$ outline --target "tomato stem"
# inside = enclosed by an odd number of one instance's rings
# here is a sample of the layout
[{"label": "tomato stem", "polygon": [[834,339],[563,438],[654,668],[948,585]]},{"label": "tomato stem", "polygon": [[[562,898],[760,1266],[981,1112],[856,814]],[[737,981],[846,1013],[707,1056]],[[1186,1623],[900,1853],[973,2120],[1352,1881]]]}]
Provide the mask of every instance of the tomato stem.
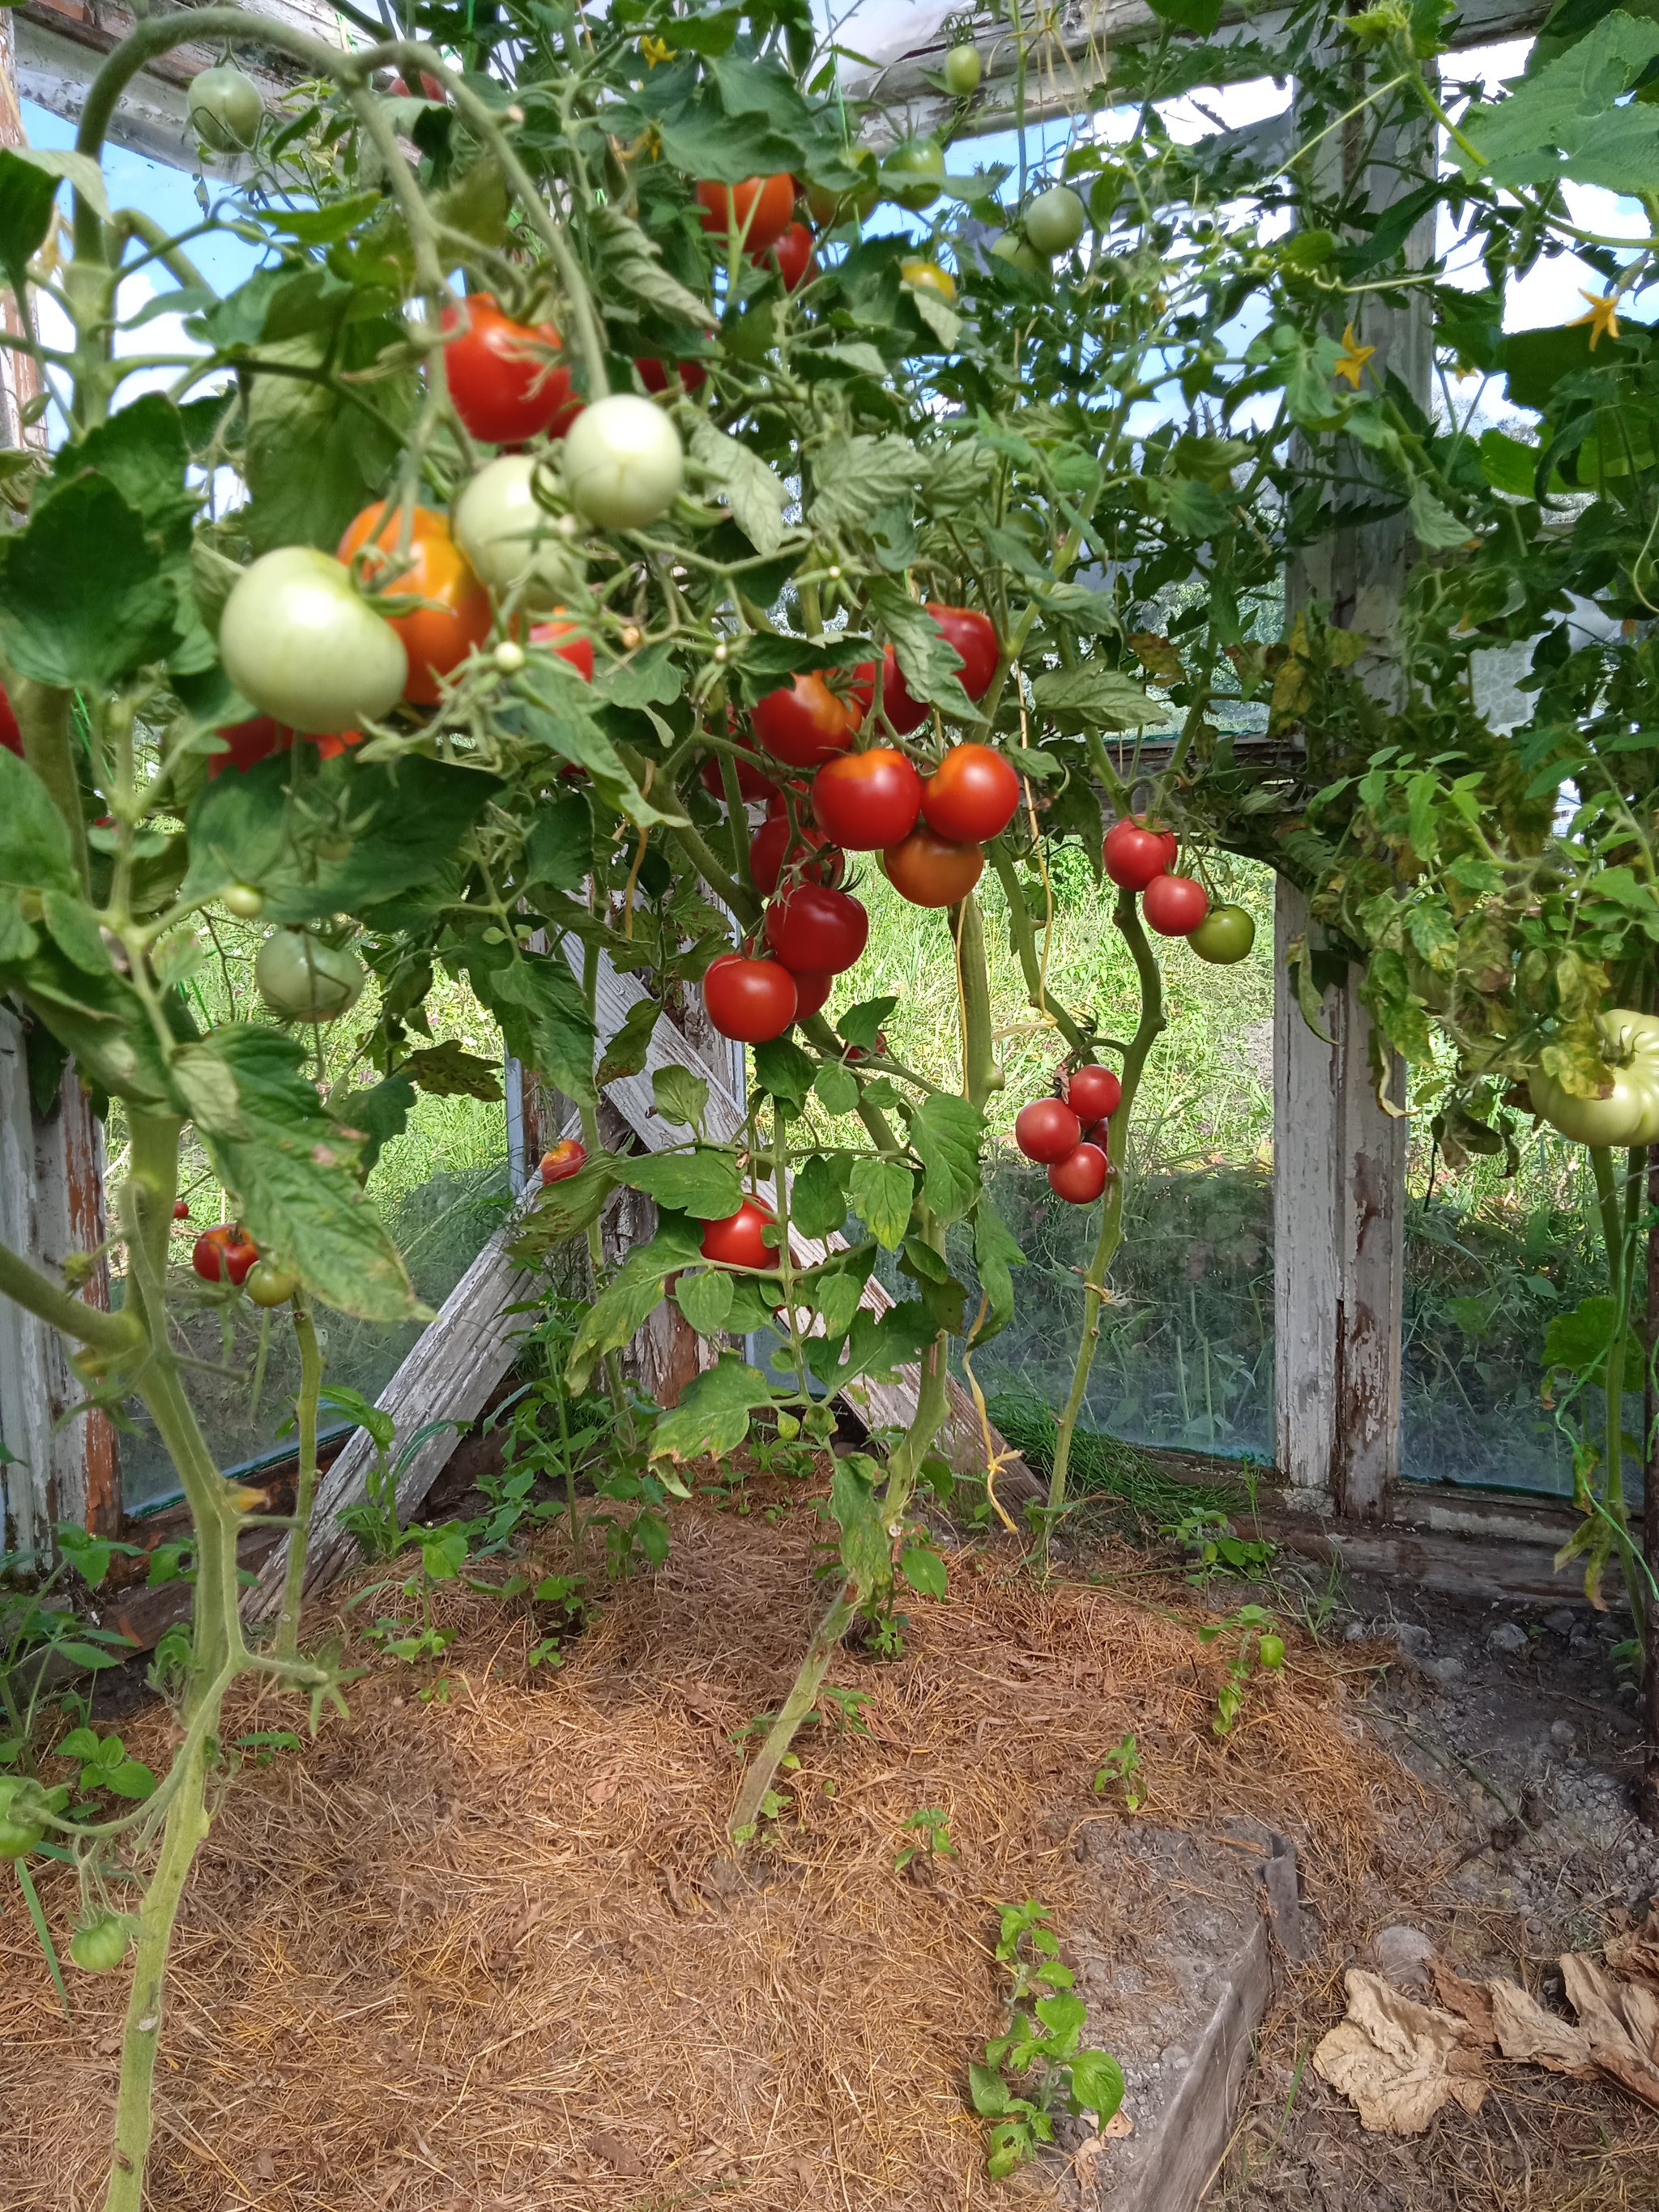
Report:
[{"label": "tomato stem", "polygon": [[293,1325],[301,1355],[301,1376],[296,1406],[299,1450],[293,1533],[288,1547],[283,1596],[273,1648],[279,1657],[296,1656],[308,1535],[318,1474],[317,1454],[319,1403],[323,1364],[316,1332],[303,1292],[293,1301]]}]

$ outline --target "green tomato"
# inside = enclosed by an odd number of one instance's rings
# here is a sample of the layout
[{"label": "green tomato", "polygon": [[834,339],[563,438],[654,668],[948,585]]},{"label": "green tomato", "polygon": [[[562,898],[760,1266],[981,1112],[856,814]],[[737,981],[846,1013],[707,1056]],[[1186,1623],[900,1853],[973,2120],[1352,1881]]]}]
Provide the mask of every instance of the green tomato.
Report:
[{"label": "green tomato", "polygon": [[1006,231],[1000,235],[988,248],[992,255],[1028,273],[1041,275],[1048,273],[1048,264],[1034,250],[1024,236],[1015,231]]},{"label": "green tomato", "polygon": [[218,153],[229,154],[252,147],[264,114],[262,97],[253,80],[234,64],[224,64],[199,73],[189,84],[188,104],[190,120],[202,143]]},{"label": "green tomato", "polygon": [[1070,187],[1061,185],[1045,191],[1027,209],[1024,220],[1024,233],[1035,252],[1051,258],[1074,247],[1087,227],[1087,215],[1081,198]]},{"label": "green tomato", "polygon": [[684,450],[675,424],[664,411],[642,396],[612,393],[586,406],[572,425],[565,439],[564,467],[568,494],[575,507],[599,528],[608,530],[639,529],[658,520],[670,509],[684,484]]},{"label": "green tomato", "polygon": [[299,1277],[282,1270],[270,1261],[260,1260],[250,1270],[244,1285],[246,1294],[254,1304],[263,1308],[272,1309],[291,1301],[299,1286]]},{"label": "green tomato", "polygon": [[1199,956],[1212,964],[1231,965],[1246,958],[1253,948],[1256,927],[1248,911],[1235,903],[1222,903],[1210,907],[1204,921],[1188,936],[1187,942]]},{"label": "green tomato", "polygon": [[76,1930],[69,1945],[69,1954],[74,1965],[90,1972],[107,1972],[119,1966],[126,1955],[130,1942],[130,1923],[123,1917],[106,1912],[98,1915]]},{"label": "green tomato", "polygon": [[570,541],[577,526],[573,517],[552,514],[535,495],[538,467],[544,489],[557,483],[535,455],[507,453],[486,464],[468,483],[453,508],[453,533],[481,579],[500,595],[519,591],[526,605],[541,611],[565,603],[578,592],[586,574],[586,562]]},{"label": "green tomato", "polygon": [[850,165],[859,172],[862,181],[850,191],[839,193],[809,180],[805,191],[813,222],[822,230],[851,221],[854,215],[866,219],[877,204],[880,196],[877,159],[872,149],[849,149]]},{"label": "green tomato", "polygon": [[325,1024],[349,1010],[360,994],[367,976],[362,963],[349,948],[331,945],[307,931],[280,927],[264,939],[255,961],[255,982],[268,1009],[281,1018]]},{"label": "green tomato", "polygon": [[882,165],[881,181],[884,196],[913,212],[923,211],[939,198],[945,173],[945,157],[942,147],[932,137],[913,137],[902,141],[888,153]]},{"label": "green tomato", "polygon": [[42,1839],[45,1826],[36,1814],[42,1798],[39,1785],[23,1778],[0,1777],[0,1859],[21,1859],[33,1850]]},{"label": "green tomato", "polygon": [[218,644],[225,672],[238,691],[258,710],[292,729],[314,735],[337,735],[384,715],[403,695],[410,672],[402,639],[355,588],[345,564],[313,547],[289,546],[265,554],[245,570],[225,602]]},{"label": "green tomato", "polygon": [[977,47],[968,42],[952,47],[945,55],[942,72],[946,89],[956,99],[967,99],[979,88],[982,76],[982,60]]},{"label": "green tomato", "polygon": [[1607,1096],[1588,1098],[1568,1092],[1556,1079],[1538,1069],[1528,1079],[1534,1111],[1565,1136],[1589,1146],[1621,1148],[1659,1144],[1659,1018],[1629,1010],[1613,1009],[1597,1015],[1596,1024],[1607,1063],[1609,1088]]},{"label": "green tomato", "polygon": [[239,883],[229,886],[222,894],[222,902],[232,915],[241,920],[257,920],[264,908],[265,894],[256,887]]}]

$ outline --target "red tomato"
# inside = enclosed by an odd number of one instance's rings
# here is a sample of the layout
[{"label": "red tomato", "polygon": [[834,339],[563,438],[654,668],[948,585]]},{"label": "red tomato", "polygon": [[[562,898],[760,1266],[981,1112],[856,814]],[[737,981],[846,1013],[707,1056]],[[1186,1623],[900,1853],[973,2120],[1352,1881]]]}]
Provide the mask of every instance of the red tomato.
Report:
[{"label": "red tomato", "polygon": [[832,886],[840,882],[843,870],[839,854],[830,850],[821,860],[815,857],[829,842],[821,832],[802,823],[797,839],[791,842],[787,814],[779,811],[771,815],[756,833],[750,843],[750,869],[757,890],[769,898],[775,893],[786,864],[797,876]]},{"label": "red tomato", "polygon": [[989,747],[976,744],[960,744],[946,751],[937,771],[923,785],[921,801],[921,817],[939,835],[959,842],[981,842],[998,836],[1006,829],[1018,810],[1020,796],[1019,776],[1006,758]]},{"label": "red tomato", "polygon": [[[736,763],[740,797],[745,801],[775,800],[781,798],[780,786],[763,774],[758,767],[741,759]],[[720,758],[712,757],[703,762],[700,773],[703,787],[715,799],[725,801],[726,791]],[[734,742],[751,757],[754,750],[750,740],[739,732]]]},{"label": "red tomato", "polygon": [[[798,222],[792,222],[769,249],[770,257],[783,277],[787,291],[793,292],[818,274],[812,252],[813,236],[806,226]],[[751,258],[763,258],[751,249]]]},{"label": "red tomato", "polygon": [[899,669],[894,647],[888,644],[884,652],[882,689],[884,714],[895,732],[902,736],[912,733],[927,720],[931,710],[925,703],[916,701],[910,694]]},{"label": "red tomato", "polygon": [[701,1251],[704,1259],[730,1266],[761,1269],[775,1268],[778,1255],[775,1249],[763,1243],[763,1231],[776,1221],[774,1212],[763,1200],[746,1198],[734,1214],[717,1221],[705,1221]]},{"label": "red tomato", "polygon": [[540,1166],[541,1181],[544,1186],[574,1176],[586,1163],[586,1146],[577,1139],[565,1139],[557,1143],[542,1157]]},{"label": "red tomato", "polygon": [[1018,1146],[1027,1158],[1041,1164],[1051,1164],[1065,1159],[1082,1140],[1082,1127],[1077,1113],[1062,1100],[1044,1097],[1028,1104],[1017,1117],[1014,1133]]},{"label": "red tomato", "polygon": [[1048,1181],[1056,1194],[1073,1205],[1091,1205],[1102,1195],[1110,1172],[1107,1154],[1093,1143],[1081,1142],[1063,1159],[1048,1166]]},{"label": "red tomato", "polygon": [[763,748],[795,768],[813,768],[850,747],[857,725],[820,674],[795,675],[790,689],[780,689],[761,697],[751,714],[753,730]]},{"label": "red tomato", "polygon": [[876,679],[876,664],[867,660],[856,665],[848,684],[845,702],[849,715],[857,727],[873,707]]},{"label": "red tomato", "polygon": [[1144,890],[1155,878],[1169,872],[1177,857],[1177,842],[1173,831],[1152,830],[1130,816],[1119,820],[1106,835],[1103,849],[1103,862],[1108,877],[1121,888],[1137,892]]},{"label": "red tomato", "polygon": [[978,702],[990,687],[1001,656],[994,628],[989,617],[981,611],[928,602],[926,609],[947,642],[957,651],[963,663],[958,678],[971,701]]},{"label": "red tomato", "polygon": [[724,239],[732,233],[738,233],[743,247],[756,258],[782,236],[793,220],[796,186],[793,175],[781,173],[767,177],[750,178],[733,186],[710,181],[698,182],[696,191],[701,224],[707,233]]},{"label": "red tomato", "polygon": [[798,973],[795,977],[798,996],[796,1019],[802,1022],[822,1011],[832,992],[835,978],[831,974],[809,970]]},{"label": "red tomato", "polygon": [[635,365],[647,392],[657,394],[667,392],[677,375],[682,389],[688,395],[700,388],[706,380],[707,372],[702,363],[695,359],[670,362],[649,357],[635,360]]},{"label": "red tomato", "polygon": [[1065,1097],[1085,1127],[1110,1116],[1121,1101],[1121,1085],[1116,1074],[1109,1068],[1089,1063],[1073,1071],[1066,1079]]},{"label": "red tomato", "polygon": [[3,688],[0,685],[0,745],[22,758],[24,748],[21,729],[9,698]]},{"label": "red tomato", "polygon": [[[422,96],[432,102],[447,102],[447,93],[441,82],[428,73],[423,71],[419,74]],[[403,97],[412,97],[406,80],[400,76],[394,78],[392,88],[394,94]]]},{"label": "red tomato", "polygon": [[417,703],[435,704],[441,695],[441,681],[487,640],[494,619],[489,593],[450,535],[446,517],[417,507],[407,556],[410,565],[392,574],[402,520],[400,512],[382,501],[362,511],[343,533],[337,556],[348,564],[362,550],[361,574],[371,587],[380,576],[389,594],[434,602],[390,622],[405,647],[410,670],[404,696]]},{"label": "red tomato", "polygon": [[191,1209],[188,1200],[181,1197],[175,1200],[173,1210],[174,1221],[185,1221],[189,1219]]},{"label": "red tomato", "polygon": [[237,1224],[225,1223],[207,1230],[195,1241],[191,1259],[192,1267],[200,1278],[212,1284],[228,1280],[239,1288],[259,1257],[258,1249]]},{"label": "red tomato", "polygon": [[953,904],[967,896],[978,881],[984,867],[984,852],[979,844],[960,844],[945,839],[926,826],[915,829],[902,842],[883,851],[881,865],[891,884],[909,902],[923,908],[937,908]]},{"label": "red tomato", "polygon": [[[220,726],[214,734],[227,740],[230,750],[208,757],[208,780],[214,780],[227,769],[246,771],[272,755],[290,750],[295,742],[295,732],[264,715],[239,724]],[[337,734],[304,737],[302,742],[315,744],[320,759],[327,760],[363,742],[362,731],[346,731]]]},{"label": "red tomato", "polygon": [[705,973],[702,984],[703,1000],[712,1025],[723,1035],[751,1045],[781,1036],[796,1018],[798,995],[793,976],[779,961],[728,954],[719,957]]},{"label": "red tomato", "polygon": [[848,851],[872,851],[896,845],[907,837],[915,824],[922,798],[922,781],[908,759],[896,749],[884,746],[840,755],[818,769],[812,783],[811,803],[816,820],[834,841]]},{"label": "red tomato", "polygon": [[1208,913],[1209,900],[1202,885],[1194,878],[1165,874],[1155,878],[1142,893],[1142,908],[1146,922],[1161,935],[1183,938],[1197,928]]},{"label": "red tomato", "polygon": [[574,394],[570,373],[550,358],[561,349],[560,335],[551,322],[527,327],[502,314],[491,295],[468,294],[463,307],[447,307],[440,322],[444,332],[459,331],[445,348],[444,361],[450,397],[466,430],[475,438],[496,444],[521,444],[546,431],[562,437],[584,405]]},{"label": "red tomato", "polygon": [[806,881],[789,887],[767,906],[764,915],[764,934],[779,960],[793,971],[839,974],[853,965],[865,949],[869,928],[867,912],[856,897]]},{"label": "red tomato", "polygon": [[531,644],[545,647],[574,670],[585,682],[592,682],[595,665],[594,647],[591,635],[578,623],[568,618],[557,618],[532,626],[529,635]]}]

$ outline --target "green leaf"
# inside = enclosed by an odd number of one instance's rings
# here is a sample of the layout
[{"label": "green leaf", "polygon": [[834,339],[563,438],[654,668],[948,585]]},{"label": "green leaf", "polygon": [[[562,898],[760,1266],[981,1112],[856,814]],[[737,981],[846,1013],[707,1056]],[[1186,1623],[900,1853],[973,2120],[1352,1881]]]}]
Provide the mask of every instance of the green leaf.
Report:
[{"label": "green leaf", "polygon": [[648,995],[630,1006],[621,1028],[608,1042],[592,1079],[599,1090],[618,1079],[640,1073],[647,1064],[649,1045],[663,1007]]},{"label": "green leaf", "polygon": [[679,282],[664,265],[659,248],[637,223],[616,208],[602,204],[592,210],[588,222],[611,296],[618,289],[659,315],[702,331],[709,325],[714,313],[710,306]]},{"label": "green leaf", "polygon": [[1112,732],[1150,726],[1169,720],[1170,710],[1149,698],[1142,684],[1124,672],[1083,664],[1044,671],[1036,677],[1033,686],[1037,706],[1064,726],[1090,726]]},{"label": "green leaf", "polygon": [[744,1192],[733,1157],[727,1152],[700,1148],[690,1154],[670,1152],[629,1157],[617,1161],[617,1179],[641,1191],[670,1211],[689,1214],[699,1222],[726,1219],[737,1212],[743,1202]]},{"label": "green leaf", "polygon": [[106,222],[110,214],[100,166],[94,156],[73,151],[21,147],[0,149],[0,259],[9,272],[20,272],[44,243],[49,232],[56,195],[61,182],[67,179]]},{"label": "green leaf", "polygon": [[143,1802],[153,1795],[157,1786],[156,1778],[149,1766],[137,1760],[123,1759],[100,1777],[102,1785],[115,1794],[132,1801]]},{"label": "green leaf", "polygon": [[253,374],[248,402],[244,467],[251,498],[243,517],[255,554],[290,544],[308,544],[332,551],[346,526],[388,483],[401,448],[398,432],[412,422],[421,386],[410,371],[375,377],[373,414],[354,401],[349,384],[312,382],[303,372],[319,370],[331,354],[335,374],[369,371],[381,350],[404,343],[406,336],[398,323],[379,317],[368,321],[347,321],[337,334],[299,336],[261,347],[265,358],[288,364],[295,373]]},{"label": "green leaf", "polygon": [[987,1341],[1006,1326],[1012,1317],[1016,1294],[1011,1269],[1025,1263],[1022,1247],[991,1202],[988,1192],[982,1192],[974,1215],[975,1262],[987,1304],[986,1312],[972,1328],[971,1342],[977,1345]]},{"label": "green leaf", "polygon": [[79,895],[79,880],[65,823],[43,782],[20,757],[8,750],[0,748],[0,884]]},{"label": "green leaf", "polygon": [[89,471],[58,489],[34,513],[26,530],[0,538],[0,650],[19,672],[47,685],[71,689],[88,684],[112,688],[121,676],[146,662],[165,659],[177,641],[175,587],[143,517],[107,479]]},{"label": "green leaf", "polygon": [[596,1097],[592,1076],[595,1031],[579,988],[562,955],[514,954],[511,947],[489,945],[476,933],[466,939],[460,954],[475,991],[498,1019],[507,1049],[525,1065],[550,1081],[579,1103],[592,1103]]},{"label": "green leaf", "polygon": [[693,422],[690,441],[690,457],[725,494],[735,522],[759,554],[771,556],[784,540],[783,514],[791,496],[787,488],[766,463],[741,441],[720,430],[702,414]]},{"label": "green leaf", "polygon": [[674,1063],[655,1070],[653,1076],[653,1103],[660,1117],[670,1123],[695,1127],[701,1127],[708,1108],[709,1088],[708,1082],[688,1069]]},{"label": "green leaf", "polygon": [[803,1104],[812,1088],[817,1066],[806,1053],[786,1036],[767,1041],[755,1047],[752,1054],[756,1081],[769,1096],[783,1099],[798,1107]]},{"label": "green leaf", "polygon": [[236,1214],[263,1255],[283,1271],[296,1273],[307,1289],[324,1304],[363,1320],[391,1325],[427,1316],[414,1294],[398,1250],[357,1182],[358,1147],[328,1118],[305,1071],[308,1054],[299,1043],[274,1031],[236,1024],[214,1031],[204,1042],[233,1074],[245,1137],[229,1138],[198,1130],[216,1173],[237,1198]]},{"label": "green leaf", "polygon": [[522,869],[523,880],[528,886],[544,885],[559,893],[580,890],[593,866],[592,819],[587,801],[580,796],[571,796],[538,809],[526,845]]},{"label": "green leaf", "polygon": [[[1597,1294],[1583,1299],[1571,1312],[1553,1316],[1546,1331],[1542,1364],[1547,1370],[1564,1369],[1583,1379],[1602,1368],[1613,1343],[1618,1319],[1618,1302],[1609,1295]],[[1626,1334],[1623,1367],[1627,1386],[1632,1376],[1639,1378],[1644,1369],[1644,1358],[1636,1331],[1631,1328]]]},{"label": "green leaf", "polygon": [[1120,2065],[1109,2054],[1098,2049],[1088,2048],[1075,2052],[1070,2062],[1073,2098],[1080,2108],[1095,2112],[1098,2124],[1103,2125],[1120,2109],[1125,2093],[1125,2081]]},{"label": "green leaf", "polygon": [[1468,544],[1474,533],[1471,528],[1448,508],[1425,481],[1419,480],[1412,490],[1408,509],[1413,534],[1424,550],[1455,550]]},{"label": "green leaf", "polygon": [[883,1025],[899,1003],[896,997],[889,995],[859,1002],[845,1012],[836,1024],[837,1033],[849,1044],[865,1052],[873,1051]]},{"label": "green leaf", "polygon": [[667,811],[644,797],[609,738],[595,719],[589,689],[573,672],[564,677],[532,669],[514,678],[514,696],[521,703],[525,733],[561,758],[585,770],[600,798],[638,828],[684,825],[685,817],[671,804]]},{"label": "green leaf", "polygon": [[495,1062],[471,1054],[456,1039],[448,1039],[410,1054],[404,1066],[421,1091],[433,1097],[467,1097],[483,1101],[500,1101],[502,1097],[501,1066]]},{"label": "green leaf", "polygon": [[845,1573],[862,1596],[887,1577],[890,1543],[881,1516],[878,1492],[880,1469],[866,1454],[855,1452],[835,1459],[831,1475],[830,1510],[841,1533],[840,1554]]},{"label": "green leaf", "polygon": [[902,1549],[900,1559],[900,1571],[914,1589],[925,1596],[941,1601],[948,1597],[948,1571],[945,1561],[937,1550],[927,1545],[910,1545]]},{"label": "green leaf", "polygon": [[1066,2056],[1086,2023],[1087,2009],[1084,2001],[1070,1993],[1038,1998],[1033,2008],[1038,2018],[1060,2047],[1058,2055]]},{"label": "green leaf", "polygon": [[752,1411],[773,1403],[774,1391],[764,1376],[735,1353],[726,1352],[714,1368],[699,1374],[684,1389],[677,1407],[659,1418],[651,1436],[647,1455],[653,1462],[665,1457],[681,1464],[705,1455],[720,1459],[733,1452],[747,1437]]},{"label": "green leaf", "polygon": [[1149,0],[1153,14],[1176,27],[1190,31],[1205,39],[1212,38],[1221,22],[1222,0]]},{"label": "green leaf", "polygon": [[914,1204],[914,1176],[902,1164],[866,1157],[854,1161],[848,1188],[851,1206],[867,1224],[878,1243],[886,1249],[896,1249],[904,1238]]},{"label": "green leaf", "polygon": [[661,1302],[665,1278],[700,1259],[698,1224],[672,1219],[664,1221],[649,1243],[632,1249],[615,1277],[583,1317],[567,1361],[566,1379],[570,1389],[579,1393],[586,1389],[594,1365],[605,1353],[623,1348]]},{"label": "green leaf", "polygon": [[873,625],[892,642],[901,672],[915,699],[938,706],[942,714],[953,720],[972,721],[980,718],[958,679],[962,660],[924,608],[911,599],[896,578],[881,577],[869,586],[866,601]]},{"label": "green leaf", "polygon": [[792,1223],[804,1237],[817,1239],[840,1231],[845,1222],[848,1207],[847,1193],[849,1162],[846,1154],[813,1154],[796,1173],[791,1192],[790,1209]]},{"label": "green leaf", "polygon": [[[351,1131],[360,1135],[362,1141],[361,1164],[365,1177],[372,1170],[385,1144],[403,1134],[416,1103],[416,1085],[406,1068],[386,1078],[374,1085],[348,1092],[342,1105]],[[499,1085],[492,1095],[498,1099],[501,1096]]]},{"label": "green leaf", "polygon": [[971,2062],[968,2069],[971,2099],[975,2111],[983,2116],[991,2117],[1006,2112],[1012,2107],[1010,2093],[998,2069]]},{"label": "green leaf", "polygon": [[896,1370],[912,1364],[939,1337],[939,1328],[920,1299],[901,1301],[878,1317],[862,1305],[854,1314],[847,1340],[844,1367],[838,1371],[842,1381],[863,1373],[878,1378],[891,1376]]},{"label": "green leaf", "polygon": [[675,1299],[688,1322],[701,1335],[712,1335],[724,1328],[733,1304],[734,1277],[716,1268],[682,1273],[674,1290]]},{"label": "green leaf", "polygon": [[857,1081],[846,1064],[837,1061],[827,1061],[819,1066],[814,1078],[813,1090],[823,1109],[833,1117],[841,1117],[856,1110],[860,1095]]},{"label": "green leaf", "polygon": [[816,530],[832,532],[865,526],[886,509],[908,499],[925,471],[916,449],[902,436],[848,436],[836,434],[810,454],[815,493],[809,516]]},{"label": "green leaf", "polygon": [[514,1255],[529,1263],[585,1231],[599,1218],[618,1179],[615,1156],[604,1153],[589,1159],[576,1175],[544,1187],[527,1218],[521,1224],[510,1249]]},{"label": "green leaf", "polygon": [[980,1152],[985,1129],[984,1115],[963,1099],[940,1093],[929,1093],[914,1114],[909,1141],[925,1167],[924,1200],[943,1223],[965,1217],[980,1194]]},{"label": "green leaf", "polygon": [[700,179],[737,185],[750,177],[796,170],[801,164],[802,149],[797,139],[781,135],[760,115],[727,117],[712,105],[702,109],[688,109],[673,121],[660,124],[662,160],[667,164]]}]

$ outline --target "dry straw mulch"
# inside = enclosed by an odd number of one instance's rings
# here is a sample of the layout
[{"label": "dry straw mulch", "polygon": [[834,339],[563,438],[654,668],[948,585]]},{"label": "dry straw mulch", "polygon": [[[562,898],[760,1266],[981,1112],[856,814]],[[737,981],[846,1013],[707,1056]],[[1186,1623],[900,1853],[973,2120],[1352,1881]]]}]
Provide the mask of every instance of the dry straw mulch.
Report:
[{"label": "dry straw mulch", "polygon": [[[948,1603],[910,1600],[907,1656],[886,1665],[840,1655],[831,1681],[866,1692],[869,1735],[811,1729],[778,1837],[734,1887],[713,1876],[741,1759],[730,1735],[782,1694],[821,1600],[811,1577],[815,1517],[797,1503],[778,1526],[698,1505],[681,1510],[667,1568],[619,1586],[559,1673],[526,1668],[535,1631],[520,1605],[457,1595],[449,1702],[420,1702],[420,1676],[377,1662],[313,1745],[231,1780],[189,1893],[175,1959],[160,2073],[153,2212],[608,2212],[717,2203],[750,2212],[929,2212],[1010,2200],[982,2179],[982,2129],[964,2104],[965,2065],[1004,2019],[991,1952],[999,1900],[1042,1898],[1063,1935],[1085,1887],[1079,1824],[1119,1818],[1090,1788],[1103,1752],[1134,1730],[1164,1825],[1253,1814],[1296,1834],[1315,1899],[1353,1894],[1385,1818],[1414,1785],[1345,1722],[1341,1676],[1304,1646],[1224,1746],[1209,1729],[1226,1647],[1198,1645],[1180,1584],[1035,1585],[1006,1555],[956,1554]],[[125,1976],[73,1978],[74,2025],[61,2020],[19,1912],[0,1920],[0,2203],[7,2212],[83,2212],[99,2201]],[[931,1887],[893,1871],[908,1814],[942,1808],[961,1855]],[[289,1718],[272,1695],[249,1692],[227,1734]],[[137,1755],[166,1756],[165,1714],[126,1729]],[[43,1890],[60,1929],[74,1906],[69,1883],[49,1871]],[[1112,1936],[1137,1942],[1129,1899]],[[1085,1881],[1098,1919],[1099,1854]]]}]

